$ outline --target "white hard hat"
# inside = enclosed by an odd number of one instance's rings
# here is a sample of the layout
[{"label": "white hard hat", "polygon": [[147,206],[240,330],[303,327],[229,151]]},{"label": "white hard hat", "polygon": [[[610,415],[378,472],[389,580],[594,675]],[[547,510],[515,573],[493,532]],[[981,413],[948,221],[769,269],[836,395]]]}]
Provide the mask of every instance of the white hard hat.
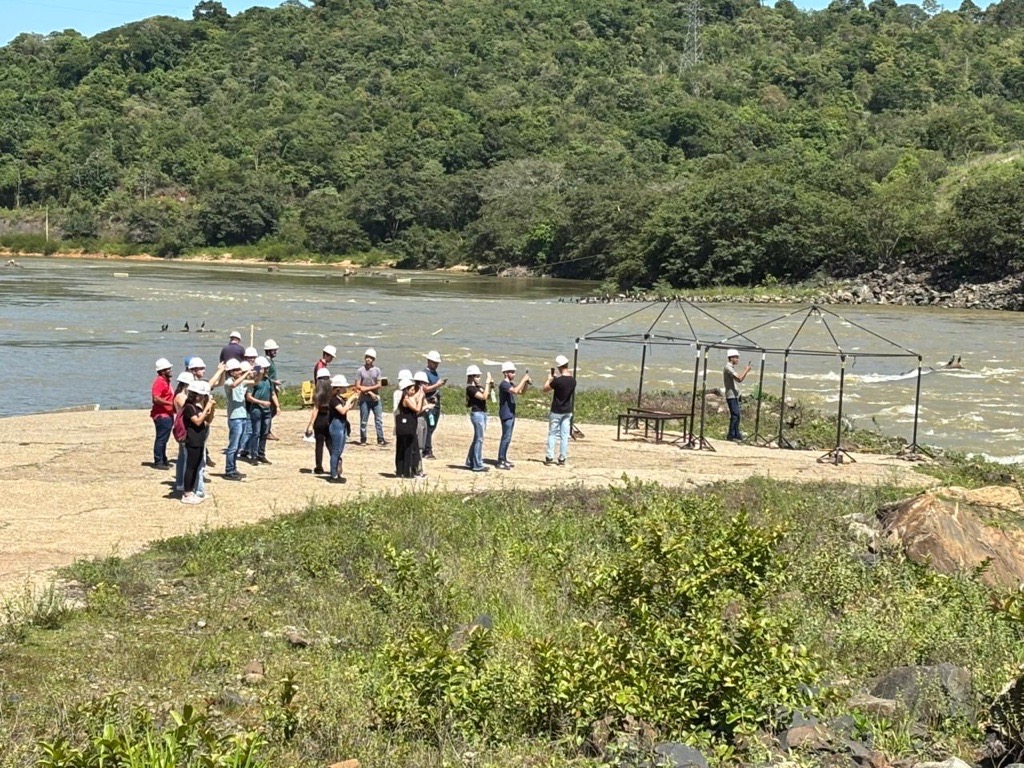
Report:
[{"label": "white hard hat", "polygon": [[200,381],[194,381],[188,385],[188,391],[194,393],[201,395],[210,395],[210,388],[208,382],[198,380]]},{"label": "white hard hat", "polygon": [[398,384],[398,388],[403,390],[409,387],[413,386],[414,382],[413,380],[406,378],[399,380]]},{"label": "white hard hat", "polygon": [[164,370],[169,369],[173,367],[171,362],[165,358],[161,358],[155,361],[155,368],[157,372]]},{"label": "white hard hat", "polygon": [[516,367],[514,363],[510,361],[506,361],[508,362],[503,363],[501,369],[503,373],[512,371],[512,372],[516,371]]},{"label": "white hard hat", "polygon": [[232,331],[229,335],[229,340],[232,339],[236,339],[241,340],[242,337],[240,333],[236,331]]},{"label": "white hard hat", "polygon": [[422,371],[418,371],[412,377],[415,382],[429,384],[429,379],[426,373]]},{"label": "white hard hat", "polygon": [[370,357],[376,360],[377,354],[375,348],[368,348],[364,353],[364,357]]},{"label": "white hard hat", "polygon": [[568,366],[569,362],[568,358],[563,355],[558,355],[554,360],[556,367],[563,367]]},{"label": "white hard hat", "polygon": [[411,370],[407,369],[401,369],[398,374],[398,380],[407,379],[411,379],[413,378]]},{"label": "white hard hat", "polygon": [[441,363],[441,357],[438,351],[432,350],[425,355],[425,357],[428,361],[436,363]]},{"label": "white hard hat", "polygon": [[339,374],[331,377],[331,386],[337,388],[344,388],[349,386],[347,379],[343,374]]},{"label": "white hard hat", "polygon": [[328,378],[332,377],[330,371],[326,368],[320,368],[316,373],[316,379]]},{"label": "white hard hat", "polygon": [[197,357],[193,357],[189,360],[188,367],[191,370],[199,368],[205,368],[206,366],[202,358],[195,356]]},{"label": "white hard hat", "polygon": [[243,372],[249,372],[253,370],[253,365],[246,360],[244,360],[240,363],[240,367]]},{"label": "white hard hat", "polygon": [[267,339],[263,346],[264,350],[279,350],[279,345],[275,340],[271,339]]},{"label": "white hard hat", "polygon": [[245,349],[243,357],[258,357],[258,352],[256,348],[250,346]]},{"label": "white hard hat", "polygon": [[262,356],[258,356],[255,361],[255,366],[263,368],[269,368],[271,362],[267,358]]},{"label": "white hard hat", "polygon": [[734,348],[730,348],[726,354],[727,358],[735,357],[739,357],[740,355],[739,351]]},{"label": "white hard hat", "polygon": [[337,350],[333,345],[329,345],[324,346],[322,352],[333,357],[337,356]]},{"label": "white hard hat", "polygon": [[195,381],[195,377],[190,373],[187,370],[178,374],[176,378],[177,383],[188,383],[190,384]]},{"label": "white hard hat", "polygon": [[240,369],[242,366],[241,362],[236,359],[229,359],[225,364],[225,370],[229,372]]},{"label": "white hard hat", "polygon": [[467,377],[470,376],[477,376],[481,375],[481,369],[476,365],[471,365],[467,367],[466,372]]}]

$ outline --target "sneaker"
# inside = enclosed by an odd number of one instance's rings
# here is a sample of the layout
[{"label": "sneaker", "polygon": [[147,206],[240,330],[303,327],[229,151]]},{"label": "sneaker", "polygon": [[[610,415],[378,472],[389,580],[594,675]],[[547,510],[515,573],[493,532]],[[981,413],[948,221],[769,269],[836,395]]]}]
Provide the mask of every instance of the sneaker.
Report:
[{"label": "sneaker", "polygon": [[420,471],[415,474],[415,477],[418,478],[422,479],[427,477],[427,473]]},{"label": "sneaker", "polygon": [[347,480],[344,476],[336,476],[328,478],[328,482],[343,484],[347,482]]},{"label": "sneaker", "polygon": [[488,472],[490,468],[485,466],[485,467],[478,468],[471,470],[474,472]]},{"label": "sneaker", "polygon": [[272,433],[268,433],[267,438],[267,440],[272,441],[277,441],[280,439]]},{"label": "sneaker", "polygon": [[267,457],[261,456],[256,459],[255,463],[269,465],[273,464]]},{"label": "sneaker", "polygon": [[194,494],[190,494],[183,496],[179,501],[183,504],[187,504],[192,505],[200,503],[203,500]]},{"label": "sneaker", "polygon": [[554,464],[554,459],[550,457],[546,457],[544,461],[544,465],[547,466]]},{"label": "sneaker", "polygon": [[367,441],[365,438],[361,438],[363,439],[360,439],[358,444],[361,445],[366,445]]},{"label": "sneaker", "polygon": [[327,474],[327,472],[321,467],[316,467],[313,469],[313,473],[316,474],[322,475],[323,474]]},{"label": "sneaker", "polygon": [[235,472],[237,473],[225,474],[224,477],[225,480],[235,481],[239,481],[243,480],[243,474]]},{"label": "sneaker", "polygon": [[216,464],[210,456],[207,456],[206,461],[206,465],[211,468],[215,468]]},{"label": "sneaker", "polygon": [[507,462],[498,462],[496,466],[497,469],[506,470],[512,470],[512,465]]},{"label": "sneaker", "polygon": [[384,439],[378,439],[377,442],[378,446],[384,446],[388,445],[388,441]]},{"label": "sneaker", "polygon": [[422,454],[422,458],[427,459],[434,459],[436,458],[432,452],[430,452],[424,451]]},{"label": "sneaker", "polygon": [[156,469],[165,470],[170,469],[172,465],[167,462],[155,462],[152,466]]},{"label": "sneaker", "polygon": [[557,462],[558,467],[559,466],[564,466],[566,463],[566,458],[564,457],[560,457]]}]

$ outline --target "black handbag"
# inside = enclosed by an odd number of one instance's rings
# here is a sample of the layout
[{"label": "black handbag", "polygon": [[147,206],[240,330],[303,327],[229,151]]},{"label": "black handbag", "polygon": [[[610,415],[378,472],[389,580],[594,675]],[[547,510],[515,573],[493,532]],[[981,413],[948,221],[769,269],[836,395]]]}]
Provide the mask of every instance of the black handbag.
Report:
[{"label": "black handbag", "polygon": [[417,417],[413,414],[401,413],[396,416],[395,433],[398,436],[411,436],[416,434],[417,428]]}]

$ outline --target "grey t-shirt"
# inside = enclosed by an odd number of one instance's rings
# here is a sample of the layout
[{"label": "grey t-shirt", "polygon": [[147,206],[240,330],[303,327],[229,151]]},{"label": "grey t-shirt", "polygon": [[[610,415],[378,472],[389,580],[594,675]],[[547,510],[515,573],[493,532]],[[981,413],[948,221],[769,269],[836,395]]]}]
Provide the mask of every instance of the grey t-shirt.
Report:
[{"label": "grey t-shirt", "polygon": [[[373,386],[379,383],[382,375],[381,371],[378,367],[374,366],[368,369],[364,366],[359,367],[355,376],[356,384],[362,386]],[[376,391],[373,393],[365,392],[360,395],[360,401],[375,402]]]},{"label": "grey t-shirt", "polygon": [[727,363],[723,370],[724,380],[724,386],[726,399],[739,399],[739,380],[737,372],[732,363]]}]

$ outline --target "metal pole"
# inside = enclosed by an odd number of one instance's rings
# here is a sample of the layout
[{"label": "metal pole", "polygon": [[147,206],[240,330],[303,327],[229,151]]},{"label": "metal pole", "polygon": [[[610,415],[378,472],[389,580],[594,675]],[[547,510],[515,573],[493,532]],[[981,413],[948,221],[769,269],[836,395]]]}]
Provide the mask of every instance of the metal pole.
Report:
[{"label": "metal pole", "polygon": [[839,396],[837,416],[836,438],[834,462],[839,465],[841,458],[841,442],[845,380],[846,362],[846,356],[844,353],[841,357],[841,364],[839,390]]},{"label": "metal pole", "polygon": [[758,391],[755,420],[755,425],[753,435],[753,440],[756,445],[759,438],[759,427],[761,415],[761,411],[763,396],[763,383],[766,357],[766,353],[762,351],[758,383]]},{"label": "metal pole", "polygon": [[706,400],[706,388],[708,359],[705,351],[703,365],[703,371],[701,387],[701,412],[700,429],[698,438],[700,447],[704,447],[705,439]]},{"label": "metal pole", "polygon": [[786,393],[788,366],[789,350],[786,349],[784,356],[783,372],[780,399],[780,411],[778,432],[777,441],[777,448],[783,448],[783,431],[786,403]]},{"label": "metal pole", "polygon": [[922,375],[922,358],[919,354],[918,359],[918,368],[916,386],[913,429],[911,445],[914,451],[918,449],[918,429],[921,391]]},{"label": "metal pole", "polygon": [[642,396],[643,392],[646,360],[648,344],[647,341],[650,335],[644,334],[644,344],[643,342],[641,365],[637,399],[637,408],[641,407]]},{"label": "metal pole", "polygon": [[702,350],[702,345],[696,344],[696,351],[691,402],[691,407],[689,423],[690,431],[688,446],[692,447],[694,443],[694,435],[693,435],[696,410],[697,389],[698,383]]},{"label": "metal pole", "polygon": [[[580,338],[576,337],[574,345],[573,366],[573,376],[574,380],[577,380],[578,358]],[[573,414],[570,418],[570,435],[574,440],[575,418],[575,407],[573,408]]]}]

